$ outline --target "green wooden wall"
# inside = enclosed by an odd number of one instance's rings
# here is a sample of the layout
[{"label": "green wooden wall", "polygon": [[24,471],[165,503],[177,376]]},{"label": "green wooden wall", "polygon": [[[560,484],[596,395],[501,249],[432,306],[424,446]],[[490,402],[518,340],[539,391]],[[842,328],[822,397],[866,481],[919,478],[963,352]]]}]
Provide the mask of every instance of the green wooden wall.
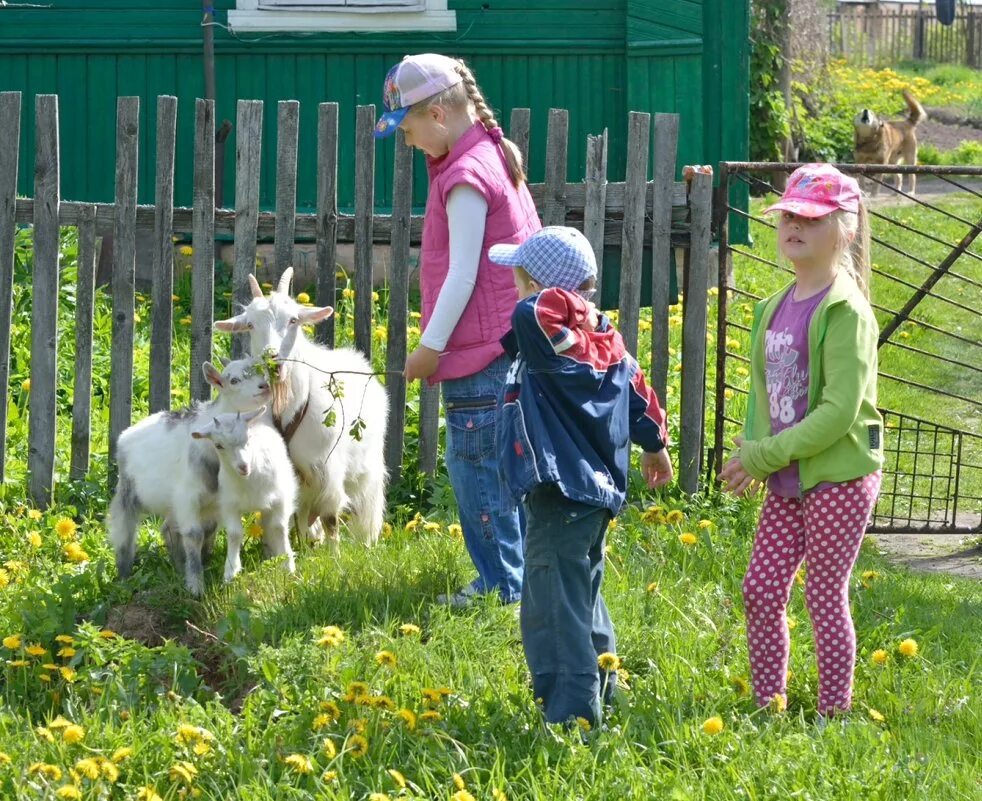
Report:
[{"label": "green wooden wall", "polygon": [[[266,157],[261,189],[264,206],[273,206],[276,100],[301,100],[299,207],[311,209],[315,199],[316,105],[325,99],[340,102],[341,165],[339,196],[343,206],[351,205],[355,105],[380,102],[379,87],[388,67],[408,52],[433,50],[467,58],[492,105],[505,123],[512,107],[532,107],[531,178],[542,180],[548,108],[570,109],[569,177],[582,178],[586,135],[609,129],[611,180],[623,178],[627,111],[675,111],[681,114],[679,165],[747,156],[747,59],[745,3],[719,0],[450,0],[457,13],[458,31],[432,34],[234,35],[216,27],[217,120],[234,120],[237,98],[266,100],[264,135]],[[176,203],[190,205],[194,98],[203,94],[200,5],[194,0],[166,0],[147,10],[119,0],[53,0],[51,8],[33,9],[0,6],[0,90],[21,90],[25,95],[19,187],[23,194],[33,194],[33,94],[59,94],[62,156],[62,197],[103,202],[112,198],[116,96],[141,96],[140,202],[152,202],[155,102],[157,94],[176,94],[179,102]],[[384,207],[391,189],[392,145],[382,142],[376,149],[377,200]],[[233,199],[235,129],[226,146],[225,203]],[[223,23],[235,0],[216,0],[217,20]],[[425,180],[421,160],[417,162],[417,200],[423,202]]]}]

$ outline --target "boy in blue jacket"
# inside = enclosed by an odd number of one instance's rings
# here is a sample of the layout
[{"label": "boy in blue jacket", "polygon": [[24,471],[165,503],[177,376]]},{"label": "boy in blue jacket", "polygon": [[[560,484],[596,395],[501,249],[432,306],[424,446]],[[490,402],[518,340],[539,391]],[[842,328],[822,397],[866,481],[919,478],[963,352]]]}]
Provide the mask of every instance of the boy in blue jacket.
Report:
[{"label": "boy in blue jacket", "polygon": [[634,357],[626,351],[622,337],[588,300],[595,286],[597,270],[593,249],[579,230],[559,226],[544,228],[519,245],[493,245],[488,258],[497,264],[513,268],[520,299],[512,315],[512,330],[502,341],[514,361],[506,379],[498,434],[499,474],[515,500],[524,502],[527,524],[524,577],[520,617],[523,645],[534,692],[548,722],[566,722],[581,717],[594,726],[601,718],[601,695],[609,701],[617,675],[598,666],[598,655],[616,650],[612,624],[600,591],[603,572],[604,544],[608,523],[625,502],[631,441],[642,447],[641,468],[649,487],[661,487],[672,480],[664,413]]}]

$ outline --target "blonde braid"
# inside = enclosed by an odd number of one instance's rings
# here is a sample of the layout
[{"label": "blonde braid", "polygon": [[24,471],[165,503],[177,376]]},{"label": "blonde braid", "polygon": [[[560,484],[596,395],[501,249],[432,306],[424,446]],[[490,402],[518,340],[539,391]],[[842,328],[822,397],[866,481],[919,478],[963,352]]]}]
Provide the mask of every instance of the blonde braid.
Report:
[{"label": "blonde braid", "polygon": [[[463,60],[457,60],[457,72],[461,75],[464,88],[468,99],[485,128],[501,146],[512,183],[517,187],[526,180],[521,152],[515,143],[503,137],[499,124],[487,103],[472,72]],[[498,135],[493,134],[497,129]]]}]

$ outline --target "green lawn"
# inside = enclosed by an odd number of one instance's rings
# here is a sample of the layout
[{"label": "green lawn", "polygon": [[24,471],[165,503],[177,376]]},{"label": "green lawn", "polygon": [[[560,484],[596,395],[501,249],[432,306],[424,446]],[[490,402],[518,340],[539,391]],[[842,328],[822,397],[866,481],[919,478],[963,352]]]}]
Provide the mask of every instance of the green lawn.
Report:
[{"label": "green lawn", "polygon": [[[101,518],[107,501],[101,461],[88,484],[62,485],[54,508],[34,515],[25,500],[18,466],[0,501],[0,636],[0,797],[15,799],[375,799],[748,799],[977,799],[982,793],[979,620],[982,592],[978,583],[898,572],[865,547],[852,586],[859,647],[854,714],[822,729],[815,724],[816,674],[810,628],[798,586],[789,609],[794,622],[789,707],[784,714],[757,711],[747,694],[747,664],[740,584],[749,553],[755,505],[718,498],[680,499],[673,490],[655,498],[633,485],[631,503],[611,529],[605,592],[617,630],[618,650],[628,684],[605,728],[584,738],[540,725],[529,689],[513,610],[491,601],[463,613],[436,607],[435,595],[472,577],[442,476],[422,499],[418,478],[393,488],[392,530],[373,551],[346,544],[337,560],[327,550],[299,547],[297,576],[289,578],[276,563],[260,562],[257,542],[247,544],[243,573],[229,588],[221,585],[222,539],[208,571],[209,592],[200,603],[185,595],[152,525],[146,525],[134,578],[117,584]],[[12,405],[24,404],[29,370],[23,350],[29,318],[23,280],[18,280]],[[108,309],[100,298],[100,354],[96,374],[105,378]],[[20,416],[10,423],[14,459],[23,459],[26,422]],[[64,322],[70,322],[72,242],[67,241]],[[142,301],[137,347],[146,354],[148,309]],[[97,393],[94,427],[104,439],[104,396]],[[186,330],[180,324],[176,365],[187,364]],[[897,646],[908,638],[918,642],[917,656],[903,657]],[[716,716],[723,731],[708,735],[702,725]],[[136,638],[169,637],[165,644],[148,648]],[[675,416],[677,389],[674,371],[668,409]],[[62,378],[70,379],[71,355],[66,346]],[[71,399],[67,385],[60,398],[63,416]],[[697,543],[686,547],[678,536],[696,533]],[[879,648],[888,654],[883,665],[871,660]],[[759,272],[760,289],[777,277]]]}]

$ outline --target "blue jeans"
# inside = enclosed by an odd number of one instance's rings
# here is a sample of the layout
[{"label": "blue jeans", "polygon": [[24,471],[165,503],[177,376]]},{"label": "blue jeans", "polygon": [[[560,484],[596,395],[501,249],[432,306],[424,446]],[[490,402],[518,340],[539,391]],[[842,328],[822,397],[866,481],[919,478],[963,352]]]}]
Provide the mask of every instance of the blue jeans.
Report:
[{"label": "blue jeans", "polygon": [[517,602],[521,595],[524,567],[523,549],[524,517],[517,504],[502,503],[496,447],[496,429],[498,422],[498,403],[510,361],[507,356],[501,356],[479,372],[462,378],[441,382],[446,420],[446,464],[457,501],[464,542],[479,575],[473,586],[482,593],[497,591],[505,603]]},{"label": "blue jeans", "polygon": [[600,670],[597,657],[604,652],[616,653],[613,625],[600,591],[603,574],[605,533],[612,515],[608,509],[573,501],[565,497],[555,484],[543,484],[534,488],[526,497],[527,532],[525,544],[526,569],[520,618],[523,646],[532,681],[533,693],[549,723],[563,723],[580,716],[595,725],[600,719],[601,701],[610,702],[616,683],[616,673]]}]

